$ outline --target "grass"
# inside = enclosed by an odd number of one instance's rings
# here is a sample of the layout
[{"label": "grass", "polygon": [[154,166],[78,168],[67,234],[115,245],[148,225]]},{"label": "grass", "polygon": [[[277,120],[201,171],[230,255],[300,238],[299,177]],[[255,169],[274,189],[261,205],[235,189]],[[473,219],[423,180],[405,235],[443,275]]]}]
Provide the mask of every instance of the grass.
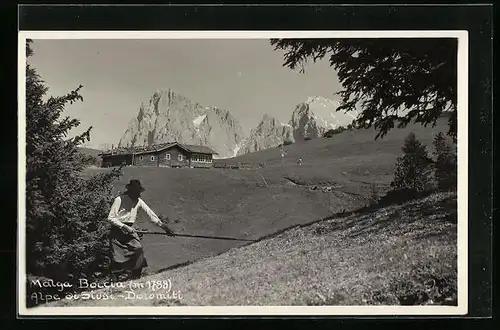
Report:
[{"label": "grass", "polygon": [[[347,217],[321,221],[287,230],[277,236],[241,247],[210,258],[204,258],[186,266],[143,278],[135,283],[146,283],[150,281],[171,281],[170,293],[181,293],[181,298],[173,299],[129,300],[117,298],[112,306],[156,306],[185,305],[189,306],[226,305],[369,305],[442,304],[456,305],[457,248],[456,225],[456,193],[439,193],[401,205],[390,206],[365,214],[354,214]],[[79,301],[78,306],[109,306],[110,300]],[[76,306],[74,301],[62,300],[49,306]],[[146,287],[133,290],[137,294],[152,294],[151,290]],[[117,295],[125,289],[100,290]],[[165,292],[160,290],[153,293]]]},{"label": "grass", "polygon": [[[236,237],[247,239],[256,239],[296,225],[308,224],[338,212],[355,210],[371,202],[373,191],[383,195],[391,181],[396,157],[400,156],[403,140],[412,130],[423,143],[431,145],[433,134],[446,129],[446,121],[442,121],[435,129],[424,128],[419,125],[411,125],[404,129],[394,129],[382,140],[374,141],[374,130],[345,131],[330,138],[306,141],[287,146],[288,155],[282,168],[279,150],[274,148],[218,162],[237,162],[242,161],[265,162],[267,167],[257,170],[139,168],[131,167],[125,168],[123,177],[117,182],[115,191],[123,190],[125,184],[132,178],[140,179],[146,189],[142,197],[156,213],[168,216],[173,230],[178,233]],[[244,244],[243,242],[187,238],[171,238],[160,236],[145,236],[143,240],[144,249],[153,273],[172,266],[201,258],[215,255]],[[325,193],[321,189],[311,190],[313,185],[334,187],[333,191]],[[143,228],[155,229],[144,217],[139,222]],[[302,156],[304,165],[299,167],[295,160]],[[87,173],[91,174],[108,169],[89,169]],[[294,179],[298,184],[293,183],[286,177]]]},{"label": "grass", "polygon": [[[168,216],[173,230],[178,233],[241,237],[247,239],[263,239],[256,243],[156,236],[144,236],[143,243],[151,274],[140,281],[172,279],[173,289],[181,291],[182,299],[130,300],[115,300],[112,305],[290,305],[456,304],[456,196],[452,194],[437,194],[400,205],[387,206],[382,208],[320,221],[332,215],[359,209],[386,193],[393,174],[395,160],[400,154],[404,138],[413,130],[421,142],[430,147],[435,133],[446,129],[446,122],[442,120],[434,130],[411,124],[407,129],[394,129],[384,140],[374,141],[374,130],[345,131],[330,138],[304,141],[286,147],[288,154],[283,167],[279,150],[275,148],[218,162],[265,162],[265,167],[258,170],[139,168],[128,167],[114,189],[118,193],[131,178],[140,179],[146,188],[143,198],[157,213]],[[109,305],[109,300],[80,302],[80,305]],[[145,218],[138,220],[141,227],[154,229]],[[333,187],[329,193],[312,187]],[[108,169],[88,169],[87,175]],[[303,167],[295,164],[298,157],[303,159]],[[61,305],[76,303],[64,300],[56,304]],[[137,293],[150,293],[143,289],[137,289]]]}]

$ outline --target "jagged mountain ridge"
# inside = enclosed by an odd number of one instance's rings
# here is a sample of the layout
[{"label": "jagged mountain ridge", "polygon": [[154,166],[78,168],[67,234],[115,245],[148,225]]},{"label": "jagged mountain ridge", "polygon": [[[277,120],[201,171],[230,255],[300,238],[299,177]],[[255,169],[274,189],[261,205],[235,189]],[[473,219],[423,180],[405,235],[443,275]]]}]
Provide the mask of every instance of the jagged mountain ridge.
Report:
[{"label": "jagged mountain ridge", "polygon": [[255,152],[261,150],[275,147],[281,144],[286,140],[294,141],[293,136],[293,128],[288,124],[284,124],[280,122],[273,117],[267,114],[264,114],[259,124],[250,133],[249,137],[244,142],[239,150],[238,155]]},{"label": "jagged mountain ridge", "polygon": [[242,128],[237,119],[233,117],[229,111],[213,106],[205,106],[191,100],[186,97],[175,92],[171,89],[162,89],[155,92],[147,105],[141,104],[138,115],[130,121],[127,129],[119,142],[119,147],[126,147],[157,144],[174,141],[189,144],[201,145],[210,147],[219,153],[218,157],[225,158],[235,156],[244,137]]},{"label": "jagged mountain ridge", "polygon": [[118,144],[119,147],[125,147],[149,145],[175,141],[182,143],[208,146],[218,152],[217,158],[229,158],[278,146],[286,140],[299,141],[307,137],[313,138],[320,137],[329,129],[350,124],[358,115],[356,111],[345,114],[336,110],[339,103],[319,96],[311,97],[296,106],[288,123],[283,123],[265,113],[258,125],[246,137],[238,120],[227,110],[212,106],[204,106],[170,89],[158,89],[150,99],[148,104],[141,104],[138,115],[132,119]]},{"label": "jagged mountain ridge", "polygon": [[351,124],[358,114],[357,110],[346,114],[342,112],[336,111],[339,103],[319,96],[314,96],[297,105],[288,124],[281,123],[271,116],[265,114],[256,128],[252,130],[248,138],[239,150],[238,155],[242,155],[246,153],[250,153],[278,146],[286,140],[294,141],[303,141],[306,137],[313,138],[321,137],[326,131]]}]

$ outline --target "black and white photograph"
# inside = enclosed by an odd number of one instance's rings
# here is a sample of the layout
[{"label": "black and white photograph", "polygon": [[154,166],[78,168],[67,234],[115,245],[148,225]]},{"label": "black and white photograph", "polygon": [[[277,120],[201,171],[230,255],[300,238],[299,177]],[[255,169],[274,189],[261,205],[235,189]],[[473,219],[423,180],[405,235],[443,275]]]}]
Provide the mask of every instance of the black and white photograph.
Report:
[{"label": "black and white photograph", "polygon": [[423,315],[467,313],[467,192],[468,44],[466,31],[244,31],[182,31],[140,32],[28,31],[19,33],[19,293],[20,315],[168,315],[207,314]]}]

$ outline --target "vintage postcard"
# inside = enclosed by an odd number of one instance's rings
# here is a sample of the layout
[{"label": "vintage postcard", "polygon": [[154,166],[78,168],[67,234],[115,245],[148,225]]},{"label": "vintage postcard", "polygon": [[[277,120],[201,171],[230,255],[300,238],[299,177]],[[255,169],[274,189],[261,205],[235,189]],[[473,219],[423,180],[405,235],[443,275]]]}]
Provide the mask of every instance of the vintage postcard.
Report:
[{"label": "vintage postcard", "polygon": [[468,66],[468,35],[466,31],[166,31],[153,32],[21,31],[19,37],[19,186],[18,307],[20,316],[120,315],[465,315],[468,304],[467,252]]}]

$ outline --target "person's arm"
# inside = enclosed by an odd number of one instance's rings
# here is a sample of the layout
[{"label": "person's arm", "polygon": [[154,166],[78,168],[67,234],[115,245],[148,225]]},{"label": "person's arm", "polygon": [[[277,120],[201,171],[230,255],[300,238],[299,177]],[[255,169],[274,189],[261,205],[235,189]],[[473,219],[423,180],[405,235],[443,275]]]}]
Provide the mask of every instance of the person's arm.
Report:
[{"label": "person's arm", "polygon": [[159,226],[163,223],[162,222],[159,218],[149,207],[142,199],[139,200],[140,206],[147,215],[149,217],[150,221]]},{"label": "person's arm", "polygon": [[121,203],[121,199],[120,197],[116,197],[112,205],[108,216],[108,220],[112,223],[111,224],[120,228],[122,228],[126,225],[120,221],[120,217],[118,215]]},{"label": "person's arm", "polygon": [[152,222],[170,234],[174,234],[173,233],[168,227],[165,223],[163,223],[155,213],[149,207],[141,198],[140,200],[140,205],[141,207],[145,212],[148,216],[151,221]]}]

